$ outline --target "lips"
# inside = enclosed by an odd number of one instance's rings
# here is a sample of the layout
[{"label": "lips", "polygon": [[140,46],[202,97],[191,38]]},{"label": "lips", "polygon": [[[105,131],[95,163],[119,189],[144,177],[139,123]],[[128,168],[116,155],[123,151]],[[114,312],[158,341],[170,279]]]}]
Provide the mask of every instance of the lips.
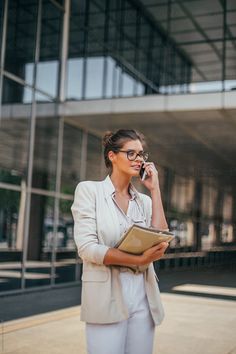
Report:
[{"label": "lips", "polygon": [[141,167],[141,165],[136,165],[132,166],[133,168],[140,169]]}]

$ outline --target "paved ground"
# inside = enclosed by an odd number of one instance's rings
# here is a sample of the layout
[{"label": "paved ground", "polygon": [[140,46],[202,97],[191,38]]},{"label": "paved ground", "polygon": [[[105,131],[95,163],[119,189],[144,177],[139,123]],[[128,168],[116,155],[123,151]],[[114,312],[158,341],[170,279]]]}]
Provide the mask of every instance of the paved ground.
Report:
[{"label": "paved ground", "polygon": [[[160,287],[166,314],[163,324],[156,329],[154,354],[236,354],[236,282],[235,269],[215,269],[211,269],[177,272],[160,272],[158,275],[160,279]],[[77,285],[71,287],[30,293],[14,296],[7,296],[0,298],[0,336],[0,354],[86,354],[84,324],[79,320],[80,308],[80,289]]]},{"label": "paved ground", "polygon": [[[201,297],[197,296],[177,294],[162,293],[162,298],[166,313],[166,317],[163,324],[156,329],[154,354],[236,354],[236,305],[235,301]],[[2,334],[1,339],[1,346],[0,353],[9,354],[86,354],[86,348],[84,330],[84,324],[79,320],[80,306],[75,306],[65,309],[46,313],[4,323],[1,329]],[[209,292],[214,289],[205,287],[204,290]],[[198,292],[202,290],[200,285]],[[190,290],[193,290],[190,285]],[[222,289],[219,291],[226,291]]]}]

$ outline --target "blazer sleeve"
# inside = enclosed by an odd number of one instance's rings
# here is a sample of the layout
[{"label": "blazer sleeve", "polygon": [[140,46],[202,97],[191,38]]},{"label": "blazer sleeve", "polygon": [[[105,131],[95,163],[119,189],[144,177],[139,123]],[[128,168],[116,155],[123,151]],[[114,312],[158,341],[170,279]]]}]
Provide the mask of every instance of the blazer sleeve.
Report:
[{"label": "blazer sleeve", "polygon": [[84,260],[101,265],[103,264],[104,257],[109,248],[108,246],[99,243],[97,232],[96,211],[96,198],[95,187],[93,182],[85,181],[78,184],[75,191],[74,201],[71,208],[74,221],[74,238],[78,251],[79,256]]}]

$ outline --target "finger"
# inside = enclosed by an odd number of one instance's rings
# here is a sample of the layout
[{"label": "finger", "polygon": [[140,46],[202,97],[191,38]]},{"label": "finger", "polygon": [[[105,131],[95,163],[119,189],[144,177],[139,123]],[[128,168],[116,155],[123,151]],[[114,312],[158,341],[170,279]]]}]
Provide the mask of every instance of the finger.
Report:
[{"label": "finger", "polygon": [[157,245],[152,248],[155,248],[157,250],[162,250],[163,248],[167,248],[168,247],[168,243],[166,242],[162,242]]}]

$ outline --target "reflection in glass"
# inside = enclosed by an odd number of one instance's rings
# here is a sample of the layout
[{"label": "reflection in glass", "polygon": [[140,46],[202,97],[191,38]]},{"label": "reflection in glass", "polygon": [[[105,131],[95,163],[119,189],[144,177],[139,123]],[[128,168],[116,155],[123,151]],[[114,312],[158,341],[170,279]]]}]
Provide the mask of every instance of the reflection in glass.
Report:
[{"label": "reflection in glass", "polygon": [[41,32],[40,45],[40,55],[39,62],[37,66],[37,71],[36,86],[40,89],[54,97],[58,96],[57,95],[59,62],[60,58],[60,42],[62,26],[62,17],[63,13],[54,5],[48,1],[43,1],[42,12]]},{"label": "reflection in glass", "polygon": [[128,73],[124,72],[122,74],[122,91],[121,96],[132,96],[134,93],[134,87],[135,81]]},{"label": "reflection in glass", "polygon": [[7,78],[8,77],[4,77],[3,80],[3,85],[2,102],[3,104],[18,103],[31,103],[32,101],[32,90],[28,88],[23,86],[16,82]]},{"label": "reflection in glass", "polygon": [[200,233],[199,237],[201,238],[201,246],[202,250],[208,250],[215,246],[216,242],[216,237],[217,232],[215,224],[212,222],[202,222],[200,225]]},{"label": "reflection in glass", "polygon": [[101,98],[102,96],[102,92],[103,72],[104,58],[102,57],[96,57],[92,58],[87,58],[86,82],[86,88],[85,97],[88,98]]},{"label": "reflection in glass", "polygon": [[77,184],[80,180],[81,153],[82,137],[82,130],[74,126],[68,125],[70,124],[65,123],[64,127],[63,142],[63,152],[62,163],[61,186],[61,192],[65,194],[69,194],[73,195],[75,188]]},{"label": "reflection in glass", "polygon": [[69,100],[78,99],[78,100],[82,98],[82,91],[83,75],[83,71],[84,59],[80,58],[75,58],[73,59],[69,59],[68,62],[68,71],[67,92],[67,97]]},{"label": "reflection in glass", "polygon": [[175,237],[173,241],[171,241],[170,246],[170,248],[177,248],[192,247],[194,244],[194,225],[191,219],[185,220],[181,220],[177,218],[171,218],[169,222],[169,226],[171,231],[174,232]]},{"label": "reflection in glass", "polygon": [[86,180],[100,180],[101,172],[102,151],[102,147],[101,140],[95,136],[89,134],[88,136],[87,155],[87,161],[86,176]]},{"label": "reflection in glass", "polygon": [[26,75],[26,64],[34,62],[35,49],[37,20],[38,2],[37,0],[12,0],[7,3],[9,3],[7,26],[7,35],[5,59],[5,70],[15,74],[23,79],[25,79],[28,84],[33,84],[33,76]]},{"label": "reflection in glass", "polygon": [[234,226],[230,223],[222,223],[221,228],[221,242],[226,243],[232,243],[234,238],[233,227]]},{"label": "reflection in glass", "polygon": [[210,217],[213,217],[215,213],[216,204],[218,191],[217,190],[214,186],[206,185],[204,184],[202,188],[202,195],[201,208],[203,215]]},{"label": "reflection in glass", "polygon": [[36,123],[35,143],[34,154],[32,184],[33,187],[46,190],[55,190],[56,176],[57,154],[58,133],[58,129],[59,119],[56,117],[48,119],[49,118],[37,118]]},{"label": "reflection in glass", "polygon": [[[29,136],[31,105],[24,105],[20,110],[14,109],[14,105],[10,111],[4,104],[2,107],[2,113],[0,135],[0,181],[2,182],[20,185],[22,181],[26,181],[27,175],[27,167],[28,152]],[[6,86],[4,86],[4,94],[6,94]],[[12,80],[7,80],[10,85]]]},{"label": "reflection in glass", "polygon": [[25,188],[22,188],[22,193],[0,188],[0,291],[12,290],[15,289],[20,288],[21,282],[21,264],[22,258],[23,236],[24,213],[25,203]]},{"label": "reflection in glass", "polygon": [[107,69],[106,74],[106,90],[105,97],[110,98],[113,96],[113,74],[115,65],[115,61],[110,57],[107,57],[106,60]]},{"label": "reflection in glass", "polygon": [[172,210],[176,211],[187,212],[191,212],[194,196],[194,180],[189,178],[186,178],[181,176],[175,175],[174,178],[171,194],[171,200]]},{"label": "reflection in glass", "polygon": [[28,246],[26,268],[26,287],[30,287],[50,284],[51,272],[51,267],[52,247],[54,240],[53,226],[54,218],[54,198],[48,197],[41,195],[31,194],[31,204],[30,217]]},{"label": "reflection in glass", "polygon": [[0,55],[1,55],[2,39],[2,33],[3,35],[2,30],[3,22],[4,6],[4,1],[1,1],[0,4]]},{"label": "reflection in glass", "polygon": [[55,279],[56,283],[75,281],[76,256],[76,247],[74,242],[73,233],[73,227],[74,223],[72,217],[71,210],[72,200],[60,200],[60,206],[59,223],[57,235],[60,239],[60,243],[57,243],[56,256],[56,275]]}]

